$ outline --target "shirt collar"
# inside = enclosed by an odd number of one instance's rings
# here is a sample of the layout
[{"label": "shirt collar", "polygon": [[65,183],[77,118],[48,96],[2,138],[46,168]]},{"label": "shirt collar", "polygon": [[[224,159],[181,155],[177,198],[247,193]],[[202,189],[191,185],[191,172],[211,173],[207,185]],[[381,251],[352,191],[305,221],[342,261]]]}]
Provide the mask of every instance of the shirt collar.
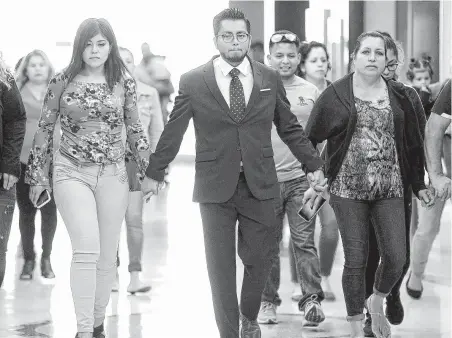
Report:
[{"label": "shirt collar", "polygon": [[246,76],[250,73],[251,69],[251,65],[248,58],[249,57],[245,57],[241,64],[236,67],[232,66],[228,63],[220,56],[218,61],[218,65],[220,69],[224,76],[228,76],[230,71],[234,68],[237,68],[240,72],[242,74]]}]

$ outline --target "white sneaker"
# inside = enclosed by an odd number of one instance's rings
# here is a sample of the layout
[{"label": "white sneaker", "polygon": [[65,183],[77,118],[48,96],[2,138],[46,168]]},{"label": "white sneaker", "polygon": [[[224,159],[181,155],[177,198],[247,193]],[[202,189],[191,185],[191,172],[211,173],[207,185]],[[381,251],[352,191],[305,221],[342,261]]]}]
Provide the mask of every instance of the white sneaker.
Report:
[{"label": "white sneaker", "polygon": [[260,324],[278,324],[276,310],[277,306],[272,303],[264,301],[261,304],[260,310],[258,315],[257,322]]},{"label": "white sneaker", "polygon": [[120,285],[119,282],[119,274],[117,270],[116,269],[116,274],[114,284],[113,282],[112,290],[110,291],[115,292],[119,292]]},{"label": "white sneaker", "polygon": [[138,271],[134,271],[130,273],[130,281],[129,285],[127,289],[127,292],[131,293],[132,295],[136,293],[143,293],[148,292],[151,290],[151,286],[148,284],[143,283],[140,279]]},{"label": "white sneaker", "polygon": [[316,295],[312,295],[311,297],[306,303],[304,307],[304,317],[305,321],[303,325],[304,326],[311,327],[319,326],[317,325],[325,320],[325,316],[320,304],[317,300],[318,296]]}]

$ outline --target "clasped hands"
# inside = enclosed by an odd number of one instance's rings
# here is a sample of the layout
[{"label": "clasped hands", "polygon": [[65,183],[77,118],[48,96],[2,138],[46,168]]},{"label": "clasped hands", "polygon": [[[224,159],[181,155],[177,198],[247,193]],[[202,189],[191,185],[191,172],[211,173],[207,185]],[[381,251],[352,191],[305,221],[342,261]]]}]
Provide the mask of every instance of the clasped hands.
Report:
[{"label": "clasped hands", "polygon": [[310,185],[310,188],[304,193],[303,198],[303,205],[307,203],[309,204],[311,208],[313,207],[317,198],[321,198],[318,196],[323,196],[326,200],[328,197],[328,187],[327,183],[328,179],[324,177],[324,173],[323,170],[318,170],[307,174],[307,178]]}]

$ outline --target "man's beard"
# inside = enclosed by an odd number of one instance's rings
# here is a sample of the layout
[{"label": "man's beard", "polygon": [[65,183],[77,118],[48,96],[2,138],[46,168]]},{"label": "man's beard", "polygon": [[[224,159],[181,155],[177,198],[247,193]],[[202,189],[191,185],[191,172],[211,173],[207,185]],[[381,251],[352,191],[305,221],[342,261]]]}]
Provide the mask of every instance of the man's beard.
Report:
[{"label": "man's beard", "polygon": [[240,56],[232,56],[232,57],[227,55],[227,53],[220,53],[220,54],[224,60],[233,63],[240,63],[245,59],[246,55],[246,53]]}]

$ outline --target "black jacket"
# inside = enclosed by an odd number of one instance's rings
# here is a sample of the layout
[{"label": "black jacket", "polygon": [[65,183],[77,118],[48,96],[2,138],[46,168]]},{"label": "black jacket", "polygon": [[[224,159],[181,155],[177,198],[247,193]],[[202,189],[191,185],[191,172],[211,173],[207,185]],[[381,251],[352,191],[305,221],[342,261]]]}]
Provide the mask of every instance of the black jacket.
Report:
[{"label": "black jacket", "polygon": [[[334,82],[324,91],[316,102],[313,108],[305,130],[308,137],[315,146],[327,139],[326,152],[326,174],[330,184],[337,175],[341,167],[355,130],[357,119],[357,112],[355,107],[352,81],[353,72]],[[395,136],[396,148],[402,176],[405,196],[411,196],[411,187],[415,194],[426,188],[424,181],[425,160],[423,144],[426,119],[421,101],[415,89],[390,79],[387,84],[391,107],[394,115]]]},{"label": "black jacket", "polygon": [[26,114],[24,106],[22,102],[21,96],[14,79],[10,74],[7,79],[10,86],[9,89],[6,84],[0,81],[0,173],[7,173],[19,178],[20,176],[20,156],[26,128]]}]

